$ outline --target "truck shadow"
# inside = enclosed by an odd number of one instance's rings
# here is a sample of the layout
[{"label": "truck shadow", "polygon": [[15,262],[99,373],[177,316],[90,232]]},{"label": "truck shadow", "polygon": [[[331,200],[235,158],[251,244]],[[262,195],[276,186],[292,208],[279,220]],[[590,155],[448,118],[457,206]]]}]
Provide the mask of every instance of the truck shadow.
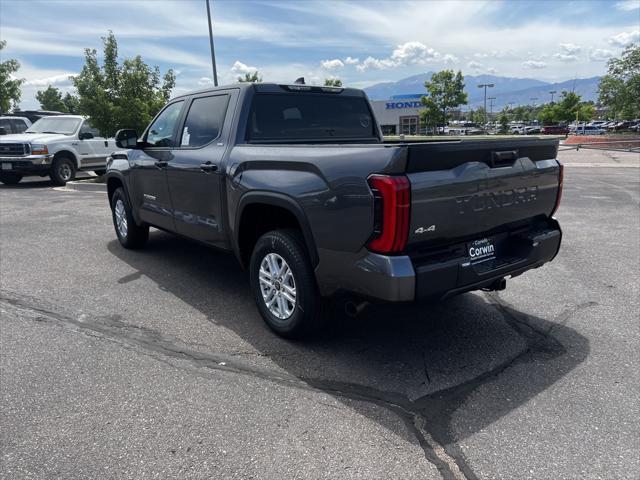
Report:
[{"label": "truck shadow", "polygon": [[[581,363],[589,354],[588,339],[560,322],[590,305],[575,306],[553,321],[523,313],[505,303],[495,294],[466,294],[438,304],[377,305],[369,307],[356,320],[338,314],[326,333],[313,341],[293,342],[281,339],[270,332],[258,314],[249,290],[247,275],[239,267],[234,257],[161,232],[154,232],[146,249],[141,251],[126,251],[114,240],[108,244],[109,251],[137,271],[123,280],[143,275],[207,316],[212,323],[230,330],[252,346],[260,357],[266,357],[278,367],[315,388],[322,390],[409,441],[416,441],[415,433],[406,417],[404,427],[371,406],[371,402],[390,409],[401,415],[408,412],[422,417],[430,434],[464,465],[464,460],[454,444],[487,426],[547,389]],[[465,407],[464,425],[460,426],[451,420],[461,407]],[[465,404],[473,393],[472,407]],[[481,388],[491,394],[476,395]]]}]

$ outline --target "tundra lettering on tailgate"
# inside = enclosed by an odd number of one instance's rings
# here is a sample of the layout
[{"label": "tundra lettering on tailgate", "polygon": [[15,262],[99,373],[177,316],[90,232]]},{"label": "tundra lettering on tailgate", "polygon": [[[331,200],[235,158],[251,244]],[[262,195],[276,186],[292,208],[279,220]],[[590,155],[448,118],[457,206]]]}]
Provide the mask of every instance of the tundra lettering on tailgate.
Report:
[{"label": "tundra lettering on tailgate", "polygon": [[529,187],[523,187],[499,191],[487,192],[482,192],[470,195],[455,198],[458,208],[458,213],[463,216],[465,213],[480,212],[494,208],[505,208],[521,204],[533,202],[537,200],[538,186],[533,186]]}]

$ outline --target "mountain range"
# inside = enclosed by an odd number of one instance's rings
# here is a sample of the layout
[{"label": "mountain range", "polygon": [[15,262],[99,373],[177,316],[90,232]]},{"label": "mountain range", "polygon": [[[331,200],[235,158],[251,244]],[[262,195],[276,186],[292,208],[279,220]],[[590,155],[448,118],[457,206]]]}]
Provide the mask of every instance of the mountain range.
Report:
[{"label": "mountain range", "polygon": [[[496,97],[493,104],[493,110],[497,111],[511,103],[515,105],[529,105],[534,103],[538,105],[549,102],[551,98],[550,91],[557,91],[553,99],[557,101],[563,90],[573,91],[582,97],[584,101],[597,100],[600,77],[567,80],[563,82],[554,83],[528,78],[518,78],[489,75],[465,75],[465,90],[468,95],[469,104],[467,108],[477,108],[484,105],[484,89],[476,87],[480,84],[493,83],[495,87],[487,89],[487,98]],[[427,93],[423,83],[431,78],[433,72],[427,72],[402,79],[395,82],[387,82],[375,84],[364,89],[372,100],[389,100],[393,95],[410,94],[422,94]],[[487,109],[491,101],[487,100]]]}]

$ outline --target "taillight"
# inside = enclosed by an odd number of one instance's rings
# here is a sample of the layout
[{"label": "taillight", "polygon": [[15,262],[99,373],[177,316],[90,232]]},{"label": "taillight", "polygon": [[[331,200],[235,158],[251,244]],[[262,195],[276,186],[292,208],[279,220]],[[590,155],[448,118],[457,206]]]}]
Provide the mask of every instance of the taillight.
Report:
[{"label": "taillight", "polygon": [[374,194],[374,216],[375,220],[374,235],[368,246],[370,250],[380,253],[397,253],[403,251],[408,240],[410,205],[410,183],[406,176],[371,175],[368,179],[369,184]]},{"label": "taillight", "polygon": [[563,190],[563,185],[564,167],[560,162],[559,167],[559,176],[558,191],[555,204],[551,214],[551,216],[553,216],[559,208],[562,196]]}]

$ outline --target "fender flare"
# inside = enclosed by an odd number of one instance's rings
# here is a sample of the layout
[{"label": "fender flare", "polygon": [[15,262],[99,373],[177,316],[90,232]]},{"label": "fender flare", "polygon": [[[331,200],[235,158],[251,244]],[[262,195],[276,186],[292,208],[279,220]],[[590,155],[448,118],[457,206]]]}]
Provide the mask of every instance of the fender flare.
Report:
[{"label": "fender flare", "polygon": [[240,199],[237,206],[234,224],[234,230],[233,249],[238,259],[241,260],[239,244],[239,231],[240,221],[245,208],[250,205],[255,204],[261,204],[270,205],[286,209],[293,214],[300,226],[312,265],[315,269],[319,261],[318,251],[315,242],[306,214],[300,205],[291,197],[284,194],[268,191],[251,191],[244,194]]},{"label": "fender flare", "polygon": [[[109,171],[106,175],[107,193],[108,191],[108,185],[111,179],[117,179],[121,184],[126,197],[128,202],[131,207],[133,217],[138,225],[141,223],[140,220],[137,209],[136,209],[131,201],[131,199],[125,177],[119,172]],[[111,209],[110,203],[112,199],[108,196],[109,205]]]}]

